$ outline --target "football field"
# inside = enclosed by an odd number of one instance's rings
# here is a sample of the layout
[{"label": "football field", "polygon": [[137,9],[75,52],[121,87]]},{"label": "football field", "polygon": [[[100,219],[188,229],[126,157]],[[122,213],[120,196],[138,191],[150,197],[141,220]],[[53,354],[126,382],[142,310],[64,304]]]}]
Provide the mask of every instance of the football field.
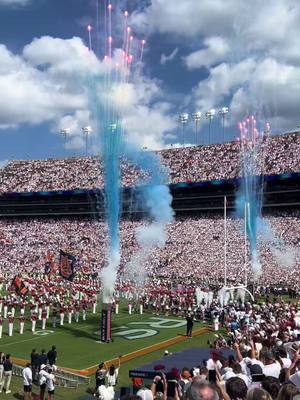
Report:
[{"label": "football field", "polygon": [[[3,328],[3,335],[0,341],[1,351],[9,353],[14,357],[29,360],[31,351],[34,347],[39,353],[43,348],[47,352],[54,344],[57,348],[58,355],[57,366],[80,370],[91,368],[102,361],[106,361],[138,351],[173,338],[183,337],[185,333],[186,322],[183,318],[159,316],[149,313],[128,315],[127,307],[123,302],[120,306],[120,314],[112,316],[112,332],[113,342],[108,344],[100,343],[100,307],[96,314],[88,313],[86,321],[81,320],[77,323],[68,324],[65,317],[64,326],[52,328],[50,319],[45,331],[41,331],[41,321],[37,321],[37,329],[34,335],[31,331],[31,323],[26,320],[24,335],[19,334],[19,323],[15,320],[14,327],[14,333],[12,337],[8,337],[8,328],[5,322]],[[204,325],[196,322],[194,326],[194,330],[200,329]]]}]

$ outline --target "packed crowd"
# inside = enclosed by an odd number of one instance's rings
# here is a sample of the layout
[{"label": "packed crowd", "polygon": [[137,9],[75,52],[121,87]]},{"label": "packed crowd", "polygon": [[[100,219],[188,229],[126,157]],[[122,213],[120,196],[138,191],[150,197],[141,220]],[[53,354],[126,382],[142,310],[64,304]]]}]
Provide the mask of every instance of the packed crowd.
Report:
[{"label": "packed crowd", "polygon": [[[267,297],[266,303],[243,303],[233,298],[226,307],[221,307],[216,298],[212,300],[209,308],[214,324],[215,330],[219,330],[219,323],[228,331],[226,336],[219,333],[215,334],[217,338],[214,343],[210,343],[212,350],[208,359],[200,360],[198,365],[184,367],[181,371],[175,367],[167,372],[163,363],[155,366],[151,380],[143,371],[139,377],[137,370],[132,381],[132,387],[133,395],[127,396],[126,400],[155,400],[178,400],[182,399],[199,400],[215,400],[219,399],[228,400],[245,399],[250,400],[292,400],[294,395],[300,394],[300,321],[299,304],[289,304],[278,298],[270,302]],[[119,368],[113,365],[109,368],[102,362],[95,373],[96,383],[95,395],[108,400],[114,398],[114,388],[116,384]],[[169,357],[167,349],[164,356]],[[186,320],[190,319],[189,313]]]},{"label": "packed crowd", "polygon": [[[106,223],[91,219],[60,219],[0,220],[0,247],[1,251],[0,272],[13,276],[20,272],[43,271],[48,252],[52,258],[57,265],[60,249],[65,250],[75,256],[78,270],[88,274],[98,273],[105,265],[107,259],[108,239]],[[143,266],[148,275],[168,277],[175,279],[192,276],[211,281],[222,280],[224,276],[224,223],[221,216],[209,213],[191,217],[179,217],[167,227],[167,241],[164,247],[155,249]],[[300,264],[299,246],[300,240],[300,211],[285,211],[266,216],[266,221],[270,224],[274,237],[268,240],[263,234],[258,238],[259,252],[263,270],[261,282],[271,284],[297,282]],[[228,217],[227,226],[227,277],[233,281],[244,279],[245,261],[244,241],[242,221]],[[126,275],[130,261],[138,249],[135,234],[136,229],[147,222],[123,220],[120,225],[121,253],[120,275]],[[247,268],[250,278],[251,270],[249,263],[249,249],[247,249]]]},{"label": "packed crowd", "polygon": [[[15,192],[51,191],[73,189],[91,189],[103,187],[103,170],[99,159],[94,157],[86,157],[84,158],[56,159],[28,161],[11,161],[0,171],[0,193]],[[231,179],[239,176],[241,169],[241,154],[239,142],[231,142],[216,145],[169,149],[157,153],[163,163],[168,169],[170,174],[169,183],[188,182],[195,182],[220,179]],[[263,172],[268,175],[292,172],[299,172],[300,166],[300,137],[298,133],[267,137],[261,149],[262,153],[260,157],[264,159]],[[139,161],[136,166],[123,158],[122,163],[122,185],[128,187],[133,186],[147,178],[147,174],[138,167]]]},{"label": "packed crowd", "polygon": [[[210,310],[213,316],[227,330],[228,336],[226,337],[218,333],[214,344],[211,343],[212,350],[208,359],[199,361],[198,365],[184,367],[180,372],[176,367],[167,372],[163,364],[156,365],[153,372],[157,375],[148,386],[142,379],[137,380],[133,377],[133,391],[138,397],[131,397],[132,400],[144,399],[205,400],[238,400],[293,400],[295,395],[300,395],[300,329],[299,308],[297,304],[288,304],[278,299],[261,304],[248,302],[244,304],[234,300],[222,309],[216,300],[211,303]],[[232,350],[230,354],[224,352],[225,348]],[[169,356],[167,350],[164,356]]]},{"label": "packed crowd", "polygon": [[[164,400],[168,399],[173,400],[220,400],[289,400],[298,399],[300,395],[300,383],[298,366],[300,358],[300,351],[296,349],[290,356],[285,347],[271,344],[263,344],[250,341],[247,345],[235,345],[235,353],[227,357],[221,353],[213,351],[209,359],[202,364],[192,368],[185,367],[180,372],[176,367],[167,372],[158,370],[152,384],[148,386],[142,383],[135,396],[127,396],[127,400]],[[157,367],[163,368],[163,365]]]}]

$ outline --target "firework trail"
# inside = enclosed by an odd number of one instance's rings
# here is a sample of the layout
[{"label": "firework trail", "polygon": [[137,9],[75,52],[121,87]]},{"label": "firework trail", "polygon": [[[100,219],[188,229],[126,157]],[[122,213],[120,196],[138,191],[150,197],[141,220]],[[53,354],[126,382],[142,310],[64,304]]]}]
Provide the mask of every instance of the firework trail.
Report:
[{"label": "firework trail", "polygon": [[240,136],[241,163],[242,175],[241,185],[237,194],[236,207],[238,216],[244,219],[245,223],[246,233],[249,241],[251,257],[251,264],[254,278],[258,279],[261,273],[261,264],[259,258],[257,246],[258,225],[258,221],[261,216],[263,194],[264,176],[264,169],[263,150],[264,134],[258,131],[255,117],[251,116],[239,124]]},{"label": "firework trail", "polygon": [[[146,153],[136,146],[127,143],[122,123],[130,96],[128,92],[132,91],[132,77],[140,76],[135,72],[141,67],[146,40],[139,41],[140,47],[140,56],[134,58],[133,53],[135,39],[131,28],[128,24],[128,11],[123,12],[123,42],[118,45],[118,38],[113,38],[113,26],[114,22],[113,13],[116,6],[104,0],[104,35],[105,51],[101,67],[101,73],[97,76],[89,76],[88,91],[93,115],[96,121],[104,180],[105,206],[109,237],[109,253],[107,265],[101,272],[101,276],[103,291],[103,300],[106,304],[111,302],[120,262],[120,248],[119,225],[122,203],[120,164],[120,158],[126,158],[145,171],[150,178],[146,185],[139,189],[141,196],[152,220],[148,229],[141,228],[136,234],[140,249],[137,258],[143,253],[143,260],[149,253],[155,244],[164,245],[166,238],[165,225],[173,219],[171,204],[172,198],[166,184],[165,172],[162,172],[159,159],[150,153]],[[89,53],[92,53],[91,30],[91,24],[87,29],[89,33]]]}]

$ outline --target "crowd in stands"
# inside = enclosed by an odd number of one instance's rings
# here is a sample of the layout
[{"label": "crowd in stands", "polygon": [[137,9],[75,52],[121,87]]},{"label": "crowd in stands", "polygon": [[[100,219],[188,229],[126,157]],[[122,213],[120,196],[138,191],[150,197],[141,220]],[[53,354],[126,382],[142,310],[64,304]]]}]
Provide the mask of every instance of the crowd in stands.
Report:
[{"label": "crowd in stands", "polygon": [[180,372],[176,367],[167,372],[158,371],[151,385],[147,386],[143,384],[134,397],[126,397],[135,400],[145,399],[150,400],[158,399],[163,400],[169,399],[202,400],[287,400],[299,399],[300,394],[299,371],[297,365],[300,359],[300,352],[296,346],[291,356],[284,346],[268,343],[254,342],[250,340],[247,344],[235,345],[235,354],[226,357],[221,353],[213,351],[210,358],[201,365],[193,368],[183,368]]},{"label": "crowd in stands", "polygon": [[[168,399],[205,400],[292,400],[300,397],[300,330],[299,307],[297,303],[289,304],[278,299],[264,303],[242,304],[234,300],[229,305],[221,309],[217,302],[211,304],[211,312],[220,318],[221,325],[226,329],[228,335],[226,339],[221,333],[216,334],[215,349],[211,350],[210,357],[205,360],[199,360],[199,364],[193,365],[188,365],[180,370],[175,367],[170,370],[165,370],[163,363],[153,367],[156,375],[148,387],[142,380],[138,388],[134,386],[134,392],[142,399],[157,399],[164,400]],[[225,352],[223,348],[232,349],[231,353]],[[164,352],[168,358],[168,352]],[[138,396],[133,399],[138,400]]]},{"label": "crowd in stands", "polygon": [[[47,252],[51,254],[57,265],[60,250],[66,250],[76,257],[78,270],[91,274],[97,273],[106,265],[108,245],[107,226],[105,222],[88,219],[74,219],[9,219],[0,221],[0,247],[1,251],[0,272],[13,276],[20,271],[25,272],[43,271]],[[191,217],[179,217],[167,227],[167,241],[164,247],[155,249],[143,266],[149,275],[175,279],[193,276],[212,281],[223,279],[224,273],[224,222],[221,216],[208,213]],[[276,240],[267,240],[263,234],[258,239],[260,257],[263,270],[261,281],[266,284],[297,282],[300,264],[299,246],[300,240],[300,211],[283,211],[266,217]],[[228,217],[227,226],[227,277],[233,281],[245,280],[245,253],[243,229],[243,221]],[[121,252],[120,272],[125,274],[128,270],[128,264],[138,248],[135,236],[135,229],[148,222],[123,220],[120,224]],[[249,263],[249,249],[247,249],[247,267],[249,275],[251,270]]]},{"label": "crowd in stands", "polygon": [[[103,170],[99,159],[95,157],[84,157],[80,158],[55,159],[28,161],[10,161],[0,172],[0,193],[15,192],[52,191],[74,189],[91,189],[103,187]],[[170,174],[169,183],[208,181],[212,180],[236,178],[240,176],[241,170],[240,162],[241,158],[240,146],[238,141],[216,145],[169,149],[157,153],[163,163],[168,169]],[[300,164],[300,137],[299,133],[267,137],[262,145],[260,158],[264,158],[263,172],[268,175],[292,172],[299,172]],[[126,187],[134,186],[147,178],[147,174],[137,166],[123,159],[122,164],[122,185]]]}]

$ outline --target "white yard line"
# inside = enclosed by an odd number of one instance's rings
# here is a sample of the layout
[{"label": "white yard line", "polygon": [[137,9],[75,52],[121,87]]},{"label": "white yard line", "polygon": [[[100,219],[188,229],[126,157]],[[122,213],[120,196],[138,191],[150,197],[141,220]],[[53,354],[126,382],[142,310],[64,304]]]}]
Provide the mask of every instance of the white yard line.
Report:
[{"label": "white yard line", "polygon": [[20,341],[12,342],[4,344],[1,344],[1,347],[6,347],[8,346],[17,344],[22,343],[29,341],[30,341],[42,338],[46,336],[47,335],[43,336],[39,336],[37,335],[33,338],[27,339]]},{"label": "white yard line", "polygon": [[[52,333],[50,333],[46,335],[34,335],[34,337],[29,339],[25,339],[20,341],[18,341],[2,344],[0,338],[0,346],[3,347],[12,345],[22,343],[29,341],[35,340],[48,337],[49,336],[61,334],[69,334],[69,332],[67,331],[63,331],[57,332],[59,331],[55,331]],[[79,326],[82,328],[86,328],[90,326],[88,325]]]}]

